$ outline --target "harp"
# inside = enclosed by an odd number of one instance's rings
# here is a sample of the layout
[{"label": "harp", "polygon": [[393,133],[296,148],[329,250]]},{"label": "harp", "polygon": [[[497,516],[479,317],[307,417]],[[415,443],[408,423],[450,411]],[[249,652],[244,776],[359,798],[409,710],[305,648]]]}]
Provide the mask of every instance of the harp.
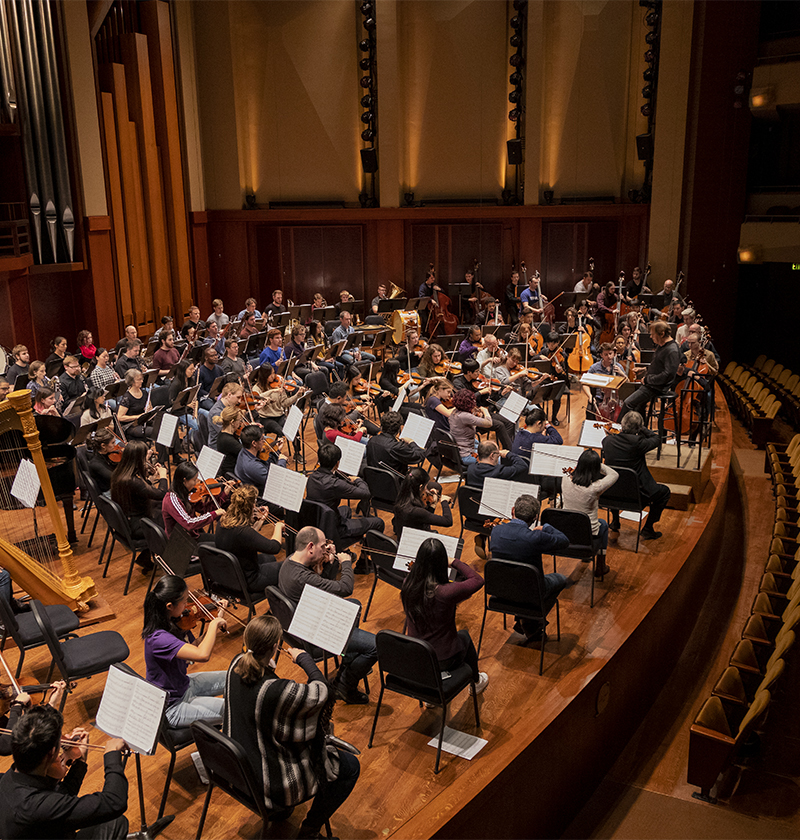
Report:
[{"label": "harp", "polygon": [[[31,406],[30,391],[13,391],[0,405],[0,518],[2,525],[0,543],[0,565],[7,569],[15,583],[44,604],[65,604],[80,613],[88,610],[88,600],[97,595],[93,579],[79,575],[52,485],[39,434]],[[39,500],[33,509],[23,507],[9,493],[21,459],[27,457],[33,462],[41,484]],[[53,533],[42,534],[48,524]]]}]

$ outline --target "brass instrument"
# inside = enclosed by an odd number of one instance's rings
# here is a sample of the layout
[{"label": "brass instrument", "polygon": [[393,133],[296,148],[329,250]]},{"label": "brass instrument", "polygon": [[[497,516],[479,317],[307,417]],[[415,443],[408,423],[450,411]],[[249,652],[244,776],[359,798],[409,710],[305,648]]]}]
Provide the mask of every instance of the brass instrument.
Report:
[{"label": "brass instrument", "polygon": [[394,299],[405,296],[405,291],[398,286],[392,281],[390,285],[390,290],[389,299]]},{"label": "brass instrument", "polygon": [[[36,559],[12,542],[9,529],[3,529],[4,537],[0,539],[0,564],[9,571],[15,582],[34,598],[47,605],[62,603],[83,613],[88,610],[88,601],[98,593],[91,577],[81,577],[78,573],[43,454],[39,433],[32,410],[29,390],[11,392],[0,404],[0,435],[3,439],[2,449],[5,453],[32,458],[41,484],[41,490],[55,536],[58,556],[39,557],[40,542]],[[25,447],[14,446],[15,432],[21,434]],[[29,546],[34,542],[30,539],[18,539],[19,542]],[[12,515],[19,517],[20,512],[15,510]]]}]

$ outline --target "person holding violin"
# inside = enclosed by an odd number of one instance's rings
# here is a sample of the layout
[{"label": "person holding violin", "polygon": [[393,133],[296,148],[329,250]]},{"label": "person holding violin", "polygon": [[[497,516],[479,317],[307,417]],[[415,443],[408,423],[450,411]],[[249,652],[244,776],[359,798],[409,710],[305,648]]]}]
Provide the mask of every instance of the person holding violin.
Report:
[{"label": "person holding violin", "polygon": [[404,475],[407,471],[411,464],[417,464],[423,461],[426,454],[424,450],[409,439],[403,439],[399,437],[403,423],[403,417],[399,412],[389,411],[380,416],[381,426],[380,433],[370,438],[366,446],[366,462],[369,467],[388,468]]},{"label": "person holding violin", "polygon": [[475,464],[476,434],[478,429],[489,430],[492,426],[492,419],[487,408],[478,408],[476,400],[476,396],[473,390],[464,388],[455,392],[454,398],[454,410],[449,417],[450,431],[458,447],[463,465]]},{"label": "person holding violin", "polygon": [[251,424],[244,427],[240,434],[241,451],[238,453],[234,474],[243,483],[255,486],[262,495],[266,483],[270,466],[274,463],[284,468],[287,462],[285,457],[281,457],[285,438],[280,438],[281,443],[271,447],[266,444],[262,427],[258,425]]},{"label": "person holding violin", "polygon": [[[408,527],[431,532],[433,527],[448,528],[453,524],[452,506],[454,501],[442,493],[442,486],[430,477],[428,472],[420,466],[409,469],[408,475],[402,481],[395,508],[393,523],[394,532],[399,537],[404,527]],[[440,505],[441,513],[435,512]]]},{"label": "person holding violin", "polygon": [[522,306],[527,306],[532,309],[535,320],[542,320],[544,309],[547,299],[540,291],[540,280],[538,272],[534,272],[528,279],[528,287],[521,293],[520,298]]},{"label": "person holding violin", "polygon": [[424,378],[429,380],[437,376],[442,376],[447,374],[450,364],[446,358],[442,346],[432,343],[427,345],[423,352],[418,365],[417,372]]},{"label": "person holding violin", "polygon": [[528,465],[522,457],[507,450],[501,450],[494,441],[485,440],[479,444],[477,450],[477,460],[468,466],[466,484],[482,491],[486,478],[495,478],[505,480],[518,480],[527,473]]},{"label": "person holding violin", "polygon": [[[345,552],[336,553],[333,544],[319,528],[305,525],[298,533],[295,540],[295,552],[280,566],[279,589],[296,607],[306,586],[310,586],[326,592],[359,603],[351,597],[354,589],[353,561],[351,555]],[[332,686],[337,697],[349,704],[368,704],[368,696],[358,689],[359,682],[366,676],[377,661],[377,648],[373,634],[356,627],[352,632],[342,656],[342,662]],[[341,571],[340,578],[336,579],[337,566]]]},{"label": "person holding violin", "polygon": [[97,387],[91,387],[87,389],[84,405],[87,406],[81,414],[80,426],[88,425],[102,419],[113,416],[111,410],[106,405],[105,390]]},{"label": "person holding violin", "polygon": [[459,361],[464,362],[477,356],[479,350],[484,347],[481,327],[477,326],[473,326],[469,328],[466,336],[459,345],[458,352]]},{"label": "person holding violin", "polygon": [[397,357],[401,367],[404,372],[415,372],[419,366],[422,355],[428,346],[426,342],[420,342],[420,336],[418,330],[414,327],[407,329],[405,336],[406,340],[405,344],[401,346]]},{"label": "person holding violin", "polygon": [[322,414],[322,428],[325,439],[332,444],[340,437],[356,442],[360,442],[366,433],[366,429],[364,425],[349,418],[345,413],[345,407],[340,405],[329,405]]},{"label": "person holding violin", "polygon": [[[535,340],[536,334],[540,332],[539,327],[534,325],[534,312],[529,306],[525,306],[520,314],[518,322],[509,334],[507,340],[508,344],[524,343],[533,335]],[[545,323],[541,325],[542,330],[549,330],[549,325]]]},{"label": "person holding violin", "polygon": [[222,388],[219,396],[209,412],[208,419],[208,444],[212,449],[217,449],[217,438],[221,427],[217,420],[220,416],[225,408],[230,407],[239,408],[244,392],[243,386],[237,382],[228,382]]},{"label": "person holding violin", "polygon": [[551,422],[553,426],[558,426],[559,422],[557,418],[560,408],[563,394],[569,391],[569,376],[565,356],[561,346],[561,337],[556,333],[551,331],[546,340],[546,347],[542,355],[553,365],[553,380],[563,383],[561,387],[556,386],[552,396],[552,415]]},{"label": "person holding violin", "polygon": [[[318,467],[308,477],[306,492],[307,499],[324,504],[337,515],[339,528],[338,539],[342,545],[350,545],[370,530],[377,530],[383,532],[385,525],[381,517],[365,515],[369,512],[371,492],[364,480],[358,477],[349,478],[338,471],[338,466],[341,459],[341,449],[333,443],[325,442],[318,449]],[[360,516],[353,516],[349,504],[340,504],[342,500],[357,500],[359,504],[357,510]]]},{"label": "person holding violin", "polygon": [[[256,399],[255,407],[259,422],[266,432],[282,436],[289,409],[305,396],[308,390],[305,386],[299,385],[292,381],[288,381],[277,375],[269,363],[263,363],[257,372],[257,381],[252,390],[253,395]],[[300,460],[300,445],[299,436],[294,442],[296,458]]]},{"label": "person holding violin", "polygon": [[[410,409],[408,403],[428,386],[430,380],[427,377],[421,380],[415,387],[411,387],[406,373],[401,370],[399,359],[386,359],[378,383],[381,393],[376,396],[376,404],[380,414],[390,409],[403,386],[407,386],[406,399],[398,409],[403,417],[407,419]],[[402,384],[400,377],[404,377]]]},{"label": "person holding violin", "polygon": [[[148,444],[141,440],[129,440],[122,451],[119,463],[113,471],[110,482],[111,499],[118,504],[128,520],[132,538],[139,540],[145,539],[141,521],[145,517],[152,519],[160,524],[161,520],[157,505],[163,502],[168,486],[166,469],[160,465],[153,467],[147,463]],[[145,549],[137,557],[135,562],[142,567],[143,572],[151,571],[153,565],[149,550]]]},{"label": "person holding violin", "polygon": [[[0,729],[14,730],[22,716],[32,708],[31,693],[42,691],[47,693],[48,686],[21,687],[16,686],[22,690],[16,692],[13,685],[0,684]],[[66,682],[59,681],[51,684],[52,694],[46,703],[57,710],[66,687]],[[5,756],[12,755],[12,734],[1,733],[0,738],[0,755]]]},{"label": "person holding violin", "polygon": [[[433,647],[441,671],[450,671],[464,664],[468,665],[472,673],[471,694],[481,694],[488,685],[489,676],[478,669],[478,656],[468,630],[456,628],[456,611],[458,604],[467,600],[484,586],[483,578],[471,567],[456,558],[449,558],[441,541],[429,538],[420,545],[415,560],[402,584],[401,599],[406,618],[406,632],[408,636],[426,641]],[[458,572],[461,579],[451,582],[449,577],[450,566]]]},{"label": "person holding violin", "polygon": [[453,384],[443,376],[432,380],[432,386],[425,403],[425,416],[434,421],[434,428],[450,433],[450,426],[449,419],[454,410],[453,393]]},{"label": "person holding violin", "polygon": [[[175,526],[181,526],[196,542],[213,541],[212,535],[202,533],[203,529],[217,520],[222,514],[222,505],[228,501],[227,485],[231,482],[222,482],[226,487],[213,497],[216,504],[212,503],[213,509],[199,513],[194,513],[196,505],[207,505],[207,495],[206,484],[201,482],[197,467],[189,461],[183,461],[175,469],[170,490],[164,496],[161,507],[165,531],[169,539]],[[194,500],[199,495],[199,501]]]},{"label": "person holding violin", "polygon": [[[485,401],[489,401],[492,391],[501,387],[498,380],[493,381],[480,374],[478,362],[474,359],[467,359],[462,366],[462,373],[453,379],[453,386],[456,393],[460,390],[467,390],[474,394],[478,405],[482,405]],[[514,424],[490,410],[489,415],[492,430],[496,433],[498,441],[503,448],[509,449],[513,440]]]},{"label": "person holding violin", "polygon": [[210,659],[219,631],[226,629],[226,620],[219,615],[210,619],[201,638],[197,640],[191,630],[205,618],[193,601],[190,606],[190,592],[184,578],[174,575],[164,575],[144,598],[144,618],[142,634],[147,681],[168,693],[166,717],[171,726],[177,728],[187,728],[193,721],[202,720],[212,725],[221,723],[224,704],[223,697],[226,671],[188,673],[189,663],[205,663]]},{"label": "person holding violin", "polygon": [[[515,437],[511,451],[516,455],[529,460],[535,444],[562,445],[563,439],[559,432],[552,425],[548,424],[546,414],[541,408],[535,407],[526,414],[524,420],[524,428],[520,428]],[[527,480],[540,487],[540,498],[549,497],[552,501],[560,491],[561,485],[561,478],[548,476],[532,475]]]},{"label": "person holding violin", "polygon": [[[569,545],[569,538],[549,524],[534,526],[539,517],[541,504],[533,495],[523,494],[517,498],[512,509],[512,520],[497,524],[492,530],[491,541],[492,559],[503,559],[535,566],[543,582],[543,593],[544,611],[542,616],[534,619],[516,617],[514,630],[529,641],[540,638],[548,622],[546,617],[554,605],[561,591],[575,582],[575,578],[558,573],[543,573],[542,554],[555,554]],[[521,601],[526,600],[527,593],[520,593]]]},{"label": "person holding violin", "polygon": [[121,756],[127,744],[121,739],[113,738],[106,741],[104,755],[104,782],[103,789],[81,798],[78,794],[87,772],[89,733],[85,728],[75,728],[67,736],[63,732],[63,716],[56,708],[44,703],[34,707],[18,722],[12,737],[13,767],[0,777],[0,799],[4,806],[0,811],[0,836],[9,840],[17,838],[59,838],[87,840],[118,840],[127,836],[128,822],[124,815],[128,802],[128,787]]},{"label": "person holding violin", "polygon": [[[86,444],[89,451],[88,465],[89,473],[101,494],[110,492],[112,476],[121,458],[122,448],[116,441],[115,436],[108,427],[91,433]],[[115,460],[111,458],[113,452]]]},{"label": "person holding violin", "polygon": [[246,423],[244,412],[237,405],[224,407],[221,413],[214,418],[213,425],[217,431],[215,443],[216,450],[225,456],[220,467],[220,474],[227,476],[234,476],[238,456],[242,449],[239,434]]},{"label": "person holding violin", "polygon": [[348,387],[345,399],[345,410],[349,419],[353,420],[358,425],[364,427],[367,434],[372,435],[378,434],[380,430],[379,426],[366,417],[366,412],[372,404],[370,393],[369,383],[363,377],[359,368],[354,366],[347,371],[346,382]]},{"label": "person holding violin", "polygon": [[607,522],[598,518],[598,501],[602,494],[617,482],[619,475],[613,468],[601,462],[600,456],[595,449],[587,449],[580,456],[571,474],[563,478],[562,485],[563,507],[571,511],[576,511],[587,514],[591,522],[593,547],[597,553],[595,576],[601,577],[610,571],[606,561],[609,528]]},{"label": "person holding violin", "polygon": [[[262,535],[253,525],[256,516],[255,509],[258,492],[253,485],[245,485],[237,488],[232,492],[229,505],[220,518],[214,536],[215,547],[229,552],[238,558],[249,591],[262,593],[266,586],[277,585],[280,567],[275,556],[282,550],[283,540],[283,522],[277,521],[274,526],[271,539]],[[261,515],[263,525],[263,517],[269,511],[266,507]]]},{"label": "person holding violin", "polygon": [[[588,372],[592,374],[598,374],[611,377],[620,376],[627,378],[625,370],[616,360],[614,346],[609,343],[602,343],[599,348],[601,358],[590,367]],[[582,389],[587,398],[587,418],[591,411],[595,417],[599,416],[598,408],[605,398],[605,391],[601,388],[592,389],[587,385],[582,385]]]}]

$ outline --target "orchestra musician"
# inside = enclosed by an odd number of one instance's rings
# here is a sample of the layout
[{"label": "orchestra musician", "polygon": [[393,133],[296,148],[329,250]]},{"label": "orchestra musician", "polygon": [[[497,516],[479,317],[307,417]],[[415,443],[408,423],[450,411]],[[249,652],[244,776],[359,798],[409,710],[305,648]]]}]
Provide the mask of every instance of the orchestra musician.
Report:
[{"label": "orchestra musician", "polygon": [[[128,802],[128,787],[122,759],[122,751],[126,746],[122,739],[113,738],[106,741],[104,757],[104,782],[102,790],[82,797],[78,794],[87,772],[88,730],[76,727],[66,737],[62,734],[63,716],[57,709],[47,704],[36,706],[26,713],[16,725],[12,739],[13,767],[0,777],[0,836],[13,840],[17,838],[78,838],[90,840],[114,840],[127,837],[128,821],[124,815]],[[62,740],[75,743],[62,751]]]},{"label": "orchestra musician", "polygon": [[193,329],[196,334],[201,328],[205,327],[205,323],[201,319],[199,307],[194,305],[190,306],[187,319],[182,326],[180,331],[183,338],[188,338],[189,330]]},{"label": "orchestra musician", "polygon": [[12,352],[13,362],[9,367],[5,374],[6,381],[13,387],[16,381],[19,376],[28,375],[30,360],[29,349],[24,345],[18,344],[13,347]]},{"label": "orchestra musician", "polygon": [[257,303],[255,298],[250,297],[245,300],[245,308],[237,314],[237,320],[246,322],[252,316],[253,320],[260,320],[262,316],[261,312],[256,307]]},{"label": "orchestra musician", "polygon": [[425,415],[434,421],[434,428],[450,433],[449,418],[455,410],[453,406],[453,384],[444,377],[439,377],[432,380],[432,386],[425,403]]},{"label": "orchestra musician", "polygon": [[115,364],[115,369],[120,378],[125,378],[128,371],[133,370],[144,371],[140,357],[140,343],[138,339],[131,339],[126,342],[122,355],[119,355]]},{"label": "orchestra musician", "polygon": [[[194,362],[188,359],[184,359],[176,365],[168,390],[168,404],[172,406],[182,392],[193,386],[196,368]],[[179,409],[180,422],[187,425],[194,432],[199,428],[198,421],[192,413],[194,403],[185,409]],[[208,413],[207,409],[198,406],[197,413]]]},{"label": "orchestra musician", "polygon": [[425,457],[425,451],[410,439],[399,437],[403,423],[403,417],[399,412],[388,411],[380,416],[380,433],[371,437],[366,446],[366,462],[369,467],[386,467],[402,474],[406,473],[410,465],[421,463]]},{"label": "orchestra musician", "polygon": [[675,381],[681,355],[678,345],[673,338],[668,324],[661,321],[655,321],[650,324],[650,336],[656,346],[656,350],[643,379],[643,385],[626,399],[623,404],[621,418],[629,411],[635,411],[643,413],[647,405],[654,397],[667,393],[672,387]]},{"label": "orchestra musician", "polygon": [[[511,451],[522,458],[530,459],[534,444],[563,445],[563,439],[558,430],[548,423],[546,413],[541,408],[535,407],[526,414],[524,420],[524,428],[520,428],[516,434]],[[550,498],[554,502],[561,489],[562,478],[542,475],[529,475],[525,480],[540,487],[539,498]]]},{"label": "orchestra musician", "polygon": [[84,405],[86,406],[81,415],[80,422],[81,426],[89,424],[108,417],[112,416],[111,410],[106,404],[105,390],[91,386],[87,391]]},{"label": "orchestra musician", "polygon": [[[333,332],[330,343],[334,344],[348,338],[348,336],[355,332],[352,326],[352,316],[349,311],[344,310],[339,314],[340,325]],[[339,355],[339,359],[343,365],[348,367],[353,365],[357,361],[375,361],[375,356],[361,349],[360,346],[356,345]]]},{"label": "orchestra musician", "polygon": [[[614,377],[618,376],[627,377],[625,370],[616,360],[614,346],[609,343],[605,342],[599,346],[600,359],[590,367],[588,373]],[[582,389],[587,398],[587,419],[590,414],[595,417],[599,416],[598,407],[606,395],[602,388],[591,389],[588,385],[582,385]]]},{"label": "orchestra musician", "polygon": [[[394,511],[393,524],[394,532],[399,538],[404,527],[408,527],[431,532],[433,527],[449,528],[453,525],[452,507],[455,500],[443,494],[441,485],[430,478],[429,473],[421,467],[412,467],[402,482]],[[435,513],[439,506],[442,513]]]},{"label": "orchestra musician", "polygon": [[429,380],[439,375],[435,368],[445,362],[445,354],[443,349],[439,344],[431,343],[424,349],[417,368],[417,372],[424,378]]},{"label": "orchestra musician", "polygon": [[281,330],[277,328],[271,328],[267,334],[267,344],[259,357],[259,364],[268,364],[273,367],[286,358],[283,349],[283,336]]},{"label": "orchestra musician", "polygon": [[458,351],[459,361],[464,362],[477,356],[478,351],[483,347],[483,338],[480,326],[473,326],[468,329],[467,334],[459,346]]},{"label": "orchestra musician", "polygon": [[520,306],[521,300],[517,293],[517,288],[519,284],[519,272],[515,269],[513,269],[510,276],[509,282],[506,287],[504,293],[505,306],[508,318],[510,324],[515,325],[519,322],[520,314]]},{"label": "orchestra musician", "polygon": [[321,293],[317,292],[318,293],[314,293],[312,301],[312,314],[315,309],[321,309],[327,307],[327,303],[325,299]]},{"label": "orchestra musician", "polygon": [[378,314],[379,310],[379,305],[382,300],[388,300],[386,284],[382,283],[377,286],[377,295],[372,299],[371,306],[371,310],[373,314]]},{"label": "orchestra musician", "polygon": [[100,493],[108,493],[111,488],[111,480],[117,464],[109,458],[109,454],[115,447],[115,437],[109,427],[92,432],[87,440],[87,448],[89,452],[88,467],[90,475],[95,482]]},{"label": "orchestra musician", "polygon": [[202,532],[204,528],[217,520],[222,514],[221,506],[228,502],[229,494],[226,488],[215,498],[219,507],[203,512],[195,512],[195,506],[190,500],[190,496],[200,482],[199,472],[196,466],[188,461],[182,461],[175,469],[170,490],[164,496],[161,507],[165,532],[169,538],[175,527],[180,526],[199,543],[213,540],[213,536]]},{"label": "orchestra musician", "polygon": [[[319,529],[312,526],[304,526],[298,533],[295,540],[295,552],[281,564],[279,579],[279,589],[296,607],[307,585],[353,601],[354,577],[352,556],[345,552],[335,553],[325,534]],[[332,686],[337,697],[348,704],[367,704],[369,697],[358,689],[358,683],[366,676],[377,661],[377,650],[374,635],[356,627],[351,634],[343,654],[342,662]],[[339,580],[334,579],[337,564],[341,572]]]},{"label": "orchestra musician", "polygon": [[266,446],[262,426],[250,424],[244,427],[240,434],[241,450],[238,454],[234,474],[242,483],[254,485],[262,495],[266,483],[270,466],[274,463],[285,468],[287,461],[282,455],[282,448],[285,444],[285,438],[280,438],[281,446],[276,449],[274,447],[265,461],[260,455]]},{"label": "orchestra musician", "polygon": [[128,325],[125,329],[123,337],[118,341],[114,348],[114,353],[118,356],[124,352],[127,342],[131,340],[135,340],[138,341],[138,331],[135,325]]},{"label": "orchestra musician", "polygon": [[213,312],[207,317],[206,321],[207,325],[214,323],[216,324],[220,333],[224,332],[230,321],[230,319],[228,315],[224,313],[224,305],[222,300],[216,297],[212,302]]},{"label": "orchestra musician", "polygon": [[40,415],[47,415],[60,417],[59,411],[56,407],[57,397],[55,392],[50,387],[42,386],[36,392],[33,406],[33,410]]},{"label": "orchestra musician", "polygon": [[273,615],[262,615],[254,618],[245,629],[243,641],[245,652],[236,657],[228,670],[225,691],[225,711],[224,732],[242,746],[258,781],[257,790],[263,794],[265,805],[279,819],[279,815],[291,813],[292,808],[313,796],[314,800],[301,825],[298,837],[302,840],[321,837],[321,828],[352,792],[360,773],[359,761],[353,754],[326,742],[335,695],[308,652],[287,645],[288,656],[306,673],[307,683],[277,677],[275,659],[281,646],[283,628]]},{"label": "orchestra musician", "polygon": [[[45,387],[49,387],[49,381],[46,375],[46,367],[43,361],[35,360],[29,364],[28,374],[29,380],[26,387],[31,393],[32,402],[34,400],[40,388]],[[11,383],[9,380],[9,391],[11,387]]]},{"label": "orchestra musician", "polygon": [[696,323],[696,312],[693,307],[688,307],[682,310],[682,322],[676,332],[675,339],[679,345],[683,343],[688,335],[689,327]]},{"label": "orchestra musician", "polygon": [[63,361],[67,354],[67,339],[62,336],[56,336],[51,342],[51,354],[46,358],[45,363],[48,377],[59,376],[63,373],[64,367]]},{"label": "orchestra musician", "polygon": [[144,605],[143,639],[147,681],[168,693],[165,715],[172,728],[186,728],[194,721],[203,720],[212,725],[221,723],[224,703],[222,696],[225,684],[225,671],[207,671],[188,673],[190,663],[205,663],[210,659],[219,631],[226,629],[226,620],[218,614],[209,621],[201,638],[196,639],[191,629],[181,629],[181,620],[193,618],[185,613],[190,602],[189,589],[184,579],[175,575],[164,575],[145,596]]},{"label": "orchestra musician", "polygon": [[241,384],[237,382],[227,382],[222,388],[219,396],[208,413],[208,444],[212,449],[217,449],[217,439],[221,426],[216,422],[216,418],[222,414],[223,410],[227,407],[233,407],[238,408],[240,404],[244,390]]},{"label": "orchestra musician", "polygon": [[105,389],[121,378],[110,364],[110,358],[108,350],[104,348],[98,348],[95,357],[95,363],[89,376],[89,381],[92,386]]},{"label": "orchestra musician", "polygon": [[96,353],[96,348],[93,342],[92,332],[86,330],[81,330],[77,336],[77,344],[79,353],[82,361],[92,361]]},{"label": "orchestra musician", "polygon": [[416,371],[420,364],[422,353],[427,346],[426,344],[420,348],[420,336],[418,330],[414,327],[407,330],[405,335],[406,339],[405,343],[399,348],[399,352],[397,357],[401,368],[404,372]]},{"label": "orchestra musician", "polygon": [[[480,377],[478,361],[469,358],[462,365],[462,373],[453,379],[453,386],[456,392],[460,390],[467,390],[475,395],[479,405],[485,400],[489,400],[493,387],[492,383],[484,384]],[[497,434],[498,440],[502,448],[509,449],[513,441],[514,424],[504,418],[497,413],[488,413],[492,429]]]},{"label": "orchestra musician", "polygon": [[[5,756],[12,755],[12,733],[22,716],[32,708],[31,696],[23,689],[17,694],[13,685],[0,684],[0,728],[10,730],[10,733],[0,733],[0,755]],[[62,680],[51,684],[52,693],[47,703],[54,708],[58,708],[67,684]],[[0,597],[5,597],[1,593]]]},{"label": "orchestra musician", "polygon": [[454,410],[449,417],[450,431],[458,446],[462,462],[466,466],[476,462],[475,452],[476,448],[476,435],[477,429],[492,429],[492,419],[487,408],[477,406],[475,392],[471,389],[464,388],[456,391],[453,398]]},{"label": "orchestra musician", "polygon": [[220,362],[220,366],[225,374],[232,374],[240,378],[246,375],[249,371],[250,367],[245,360],[239,357],[239,345],[237,340],[233,339],[227,339],[225,343],[225,355]]},{"label": "orchestra musician", "polygon": [[[259,421],[263,427],[265,432],[282,435],[289,409],[305,396],[308,389],[303,386],[299,386],[290,394],[269,363],[263,363],[257,371],[257,380],[251,391],[256,400],[255,406]],[[295,440],[295,446],[299,454],[299,442]]]},{"label": "orchestra musician", "polygon": [[[307,327],[298,323],[291,329],[291,341],[284,345],[284,354],[288,360],[294,356],[301,356],[307,349],[306,341]],[[310,373],[315,372],[322,371],[326,378],[329,379],[333,366],[327,364],[321,365],[313,361],[308,361],[302,365],[295,365],[292,373],[303,381]]]},{"label": "orchestra musician", "polygon": [[174,325],[174,319],[169,315],[164,315],[161,319],[161,326],[155,331],[151,337],[151,340],[160,340],[160,338],[164,333],[175,332]]},{"label": "orchestra musician", "polygon": [[239,339],[245,339],[258,333],[259,329],[256,323],[257,315],[251,312],[247,312],[242,322],[242,324],[239,330]]},{"label": "orchestra musician", "polygon": [[533,311],[533,315],[536,320],[541,320],[544,310],[544,306],[548,299],[540,292],[540,281],[535,272],[528,278],[528,287],[521,293],[520,298],[522,306],[529,306]]},{"label": "orchestra musician", "polygon": [[325,439],[330,443],[335,443],[338,438],[342,437],[355,442],[360,442],[366,433],[366,427],[361,423],[354,421],[348,422],[344,407],[340,405],[329,405],[322,415],[322,428]]},{"label": "orchestra musician", "polygon": [[[713,353],[709,350],[703,348],[700,341],[698,332],[688,332],[686,340],[688,348],[681,359],[677,372],[679,378],[689,380],[702,390],[702,398],[698,402],[697,420],[701,422],[706,420],[712,408],[714,396],[713,392],[714,380],[719,371],[719,365]],[[699,430],[699,426],[690,429],[690,442],[696,439]],[[691,398],[682,395],[682,399]]]},{"label": "orchestra musician", "polygon": [[279,521],[275,523],[271,539],[264,536],[254,528],[255,506],[258,495],[257,489],[251,485],[244,485],[233,490],[228,507],[221,516],[214,534],[215,547],[232,553],[238,559],[249,591],[262,593],[266,586],[278,585],[280,565],[275,556],[282,550],[283,536],[283,522]]},{"label": "orchestra musician", "polygon": [[282,290],[278,289],[272,292],[272,302],[265,308],[265,313],[270,320],[276,315],[282,314],[288,311],[287,307],[283,305],[283,294]]},{"label": "orchestra musician", "polygon": [[[307,499],[319,502],[331,509],[338,519],[338,533],[337,538],[342,545],[350,545],[370,530],[384,531],[385,523],[380,517],[367,515],[370,507],[371,494],[368,486],[364,480],[358,477],[349,478],[338,472],[338,466],[341,459],[341,450],[336,444],[325,442],[318,449],[318,467],[309,475],[306,490]],[[349,504],[340,504],[342,500],[358,500],[357,512],[361,515],[353,516]]]},{"label": "orchestra musician", "polygon": [[74,356],[68,355],[63,359],[64,371],[59,378],[59,388],[64,401],[65,407],[72,401],[84,394],[86,391],[86,383],[81,372],[81,365],[79,360]]},{"label": "orchestra musician", "polygon": [[[434,648],[441,671],[450,671],[464,664],[468,665],[472,673],[471,694],[481,694],[488,685],[489,676],[478,669],[478,656],[468,630],[464,628],[457,631],[455,617],[457,605],[468,599],[484,586],[483,578],[467,564],[455,558],[448,558],[444,545],[438,540],[428,538],[420,545],[414,562],[401,587],[401,599],[406,618],[406,635],[427,641]],[[450,566],[460,574],[460,580],[449,582]]]},{"label": "orchestra musician", "polygon": [[242,448],[239,433],[246,424],[244,412],[236,406],[225,406],[219,415],[215,417],[209,427],[216,429],[215,449],[225,456],[220,467],[220,474],[227,476],[234,476],[238,456]]},{"label": "orchestra musician", "polygon": [[588,295],[592,290],[594,282],[594,271],[585,271],[581,278],[575,285],[573,291],[576,293]]}]

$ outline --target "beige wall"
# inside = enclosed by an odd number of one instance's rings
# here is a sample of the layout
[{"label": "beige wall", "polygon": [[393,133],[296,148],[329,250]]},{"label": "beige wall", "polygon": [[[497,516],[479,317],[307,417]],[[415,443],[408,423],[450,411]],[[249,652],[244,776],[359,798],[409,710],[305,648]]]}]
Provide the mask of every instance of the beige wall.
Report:
[{"label": "beige wall", "polygon": [[[365,183],[359,159],[361,114],[357,40],[364,35],[357,4],[351,0],[206,0],[194,4],[194,44],[207,205],[211,208],[240,207],[245,191],[255,190],[259,204],[274,200],[334,199],[355,202]],[[382,206],[397,206],[406,190],[424,198],[499,197],[512,169],[507,169],[505,140],[513,135],[508,100],[510,3],[494,0],[377,0],[379,83],[379,187]],[[640,112],[646,11],[634,0],[533,0],[529,5],[526,130],[525,202],[538,203],[541,189],[553,189],[557,195],[609,195],[625,199],[628,189],[641,186],[644,170],[636,157],[635,136],[647,129]]]}]

